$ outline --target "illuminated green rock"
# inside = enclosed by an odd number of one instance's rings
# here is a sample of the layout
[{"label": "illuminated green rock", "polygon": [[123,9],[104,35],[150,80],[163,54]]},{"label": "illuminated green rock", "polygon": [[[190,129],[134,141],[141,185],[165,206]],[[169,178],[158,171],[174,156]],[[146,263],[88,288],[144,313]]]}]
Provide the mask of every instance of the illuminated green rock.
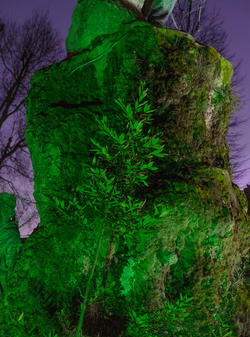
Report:
[{"label": "illuminated green rock", "polygon": [[[224,323],[229,324],[234,336],[240,336],[247,325],[236,326],[239,315],[246,321],[248,307],[247,288],[242,275],[241,258],[247,254],[249,228],[246,197],[233,183],[226,136],[234,99],[230,86],[232,66],[211,47],[199,45],[188,34],[168,29],[154,27],[145,22],[121,23],[132,18],[126,11],[107,2],[96,0],[94,9],[93,2],[79,1],[73,14],[72,23],[67,41],[68,59],[36,72],[31,79],[31,87],[27,101],[27,120],[26,139],[31,155],[34,172],[34,195],[41,220],[37,231],[27,239],[10,276],[0,306],[0,337],[13,336],[17,337],[30,336],[43,337],[53,333],[61,337],[75,335],[85,291],[94,261],[103,224],[108,226],[104,233],[90,291],[83,328],[85,336],[151,336],[164,336],[166,330],[168,335],[210,337],[209,326],[219,335],[212,313],[218,312]],[[119,135],[125,132],[127,124],[115,99],[121,98],[125,105],[130,104],[134,108],[141,79],[145,81],[148,92],[146,98],[154,112],[152,122],[143,129],[143,136],[151,129],[152,135],[161,132],[167,158],[154,158],[158,170],[148,175],[147,186],[133,186],[129,194],[133,199],[146,201],[141,213],[144,223],[154,216],[154,223],[133,232],[120,230],[115,206],[107,215],[104,211],[110,200],[103,199],[103,208],[92,208],[84,214],[86,203],[76,191],[92,181],[86,165],[92,166],[94,156],[91,138],[110,149],[114,142],[102,135],[94,116],[107,117],[109,127]],[[187,316],[183,322],[157,312],[169,301],[175,306],[181,294],[193,299],[188,303]],[[136,326],[129,314],[129,308],[135,311],[140,321],[147,320],[146,326]],[[73,208],[74,198],[82,206]],[[119,175],[115,166],[112,173]],[[117,226],[114,232],[111,225]]]},{"label": "illuminated green rock", "polygon": [[6,193],[0,193],[0,293],[5,288],[6,284],[6,280],[8,272],[13,265],[17,256],[17,252],[19,248],[21,242],[18,227],[18,223],[14,220],[15,216],[16,199],[13,195]]}]

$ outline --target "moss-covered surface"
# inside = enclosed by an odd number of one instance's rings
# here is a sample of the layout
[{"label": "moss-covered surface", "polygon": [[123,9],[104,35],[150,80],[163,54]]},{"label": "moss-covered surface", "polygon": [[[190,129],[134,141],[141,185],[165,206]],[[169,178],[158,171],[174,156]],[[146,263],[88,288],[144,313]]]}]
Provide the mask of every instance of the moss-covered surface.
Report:
[{"label": "moss-covered surface", "polygon": [[[76,328],[90,271],[93,263],[102,224],[107,223],[93,280],[83,326],[85,336],[162,336],[212,336],[209,327],[218,331],[212,313],[219,313],[224,323],[229,324],[234,336],[244,336],[249,312],[248,292],[242,272],[241,259],[247,255],[249,225],[246,197],[232,182],[228,146],[225,138],[234,98],[230,88],[233,67],[212,48],[197,44],[189,35],[168,29],[157,28],[145,23],[120,24],[121,20],[130,18],[126,12],[96,0],[88,2],[91,10],[86,8],[88,21],[81,20],[85,1],[78,1],[67,41],[68,51],[79,53],[70,59],[35,73],[31,80],[31,88],[27,101],[27,121],[26,140],[30,151],[34,172],[34,194],[41,221],[38,229],[25,243],[8,279],[8,286],[0,303],[0,336],[29,336],[44,337],[53,331],[60,336],[71,336]],[[83,164],[91,165],[93,158],[91,138],[109,147],[113,144],[98,133],[98,126],[92,116],[107,116],[109,125],[118,135],[125,131],[126,122],[121,118],[121,109],[114,100],[121,97],[125,104],[133,104],[137,98],[140,80],[145,80],[148,90],[147,99],[154,110],[152,123],[144,127],[143,131],[161,132],[168,157],[154,160],[159,169],[148,177],[148,187],[134,187],[129,196],[146,201],[140,215],[144,218],[154,215],[154,223],[130,233],[113,232],[110,225],[117,221],[115,214],[107,219],[100,208],[88,212],[88,220],[93,226],[87,230],[77,212],[70,207],[69,201],[73,200],[73,190],[91,180]],[[186,311],[189,315],[181,323],[162,316],[162,310],[167,301],[175,304],[181,293],[192,298]],[[148,327],[136,325],[129,315],[129,308],[147,322]],[[96,30],[105,6],[105,28]],[[54,197],[62,201],[67,214],[62,216]],[[159,215],[153,206],[154,202],[159,206]],[[81,203],[79,193],[74,193],[75,198]],[[114,166],[111,173],[120,175]],[[99,3],[95,10],[90,6]]]},{"label": "moss-covered surface", "polygon": [[2,296],[3,290],[6,286],[6,280],[8,276],[8,272],[13,265],[14,262],[19,249],[20,249],[21,243],[18,227],[18,224],[15,220],[15,213],[16,201],[15,196],[7,193],[0,193],[0,297]]}]

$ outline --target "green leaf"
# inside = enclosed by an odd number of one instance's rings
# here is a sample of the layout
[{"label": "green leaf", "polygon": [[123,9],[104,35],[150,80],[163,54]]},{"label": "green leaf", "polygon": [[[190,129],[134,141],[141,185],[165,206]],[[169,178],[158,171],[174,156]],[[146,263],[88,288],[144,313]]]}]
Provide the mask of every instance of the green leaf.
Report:
[{"label": "green leaf", "polygon": [[[147,104],[145,104],[144,109],[144,113],[147,113],[152,112],[149,110],[151,106]],[[155,110],[151,110],[153,111]]]},{"label": "green leaf", "polygon": [[130,121],[131,119],[132,121],[133,116],[133,112],[130,104],[128,104],[126,108],[126,111]]},{"label": "green leaf", "polygon": [[154,144],[158,143],[160,139],[158,138],[152,138],[152,144]]},{"label": "green leaf", "polygon": [[143,125],[142,122],[137,122],[136,128],[137,130],[141,130]]},{"label": "green leaf", "polygon": [[192,298],[186,299],[186,303],[191,301],[193,298],[194,297],[190,297]]},{"label": "green leaf", "polygon": [[135,109],[137,112],[138,106],[138,100],[136,100],[135,105]]},{"label": "green leaf", "polygon": [[160,213],[155,204],[154,205],[155,212],[154,215],[158,215]]},{"label": "green leaf", "polygon": [[96,163],[96,157],[95,155],[92,161],[92,162],[93,167]]},{"label": "green leaf", "polygon": [[[150,146],[152,145],[151,142],[146,142],[148,143],[145,142],[142,146],[146,148],[152,147]],[[148,136],[143,139],[148,140],[149,140],[149,137]]]},{"label": "green leaf", "polygon": [[222,323],[222,320],[219,314],[217,314],[217,316],[220,322]]},{"label": "green leaf", "polygon": [[151,167],[150,170],[155,171],[159,169],[160,168],[155,167]]},{"label": "green leaf", "polygon": [[102,123],[105,124],[107,123],[107,116],[105,114],[102,119]]},{"label": "green leaf", "polygon": [[155,151],[150,154],[153,154],[155,156],[160,157],[164,157],[169,155],[165,153],[161,153],[160,155],[159,151]]},{"label": "green leaf", "polygon": [[122,109],[126,114],[126,108],[124,104],[121,99],[122,98],[117,99],[119,100],[115,99],[114,100]]},{"label": "green leaf", "polygon": [[147,94],[147,93],[145,90],[142,94],[142,91],[141,94],[138,96],[140,96],[139,99],[139,103],[144,99]]},{"label": "green leaf", "polygon": [[107,187],[106,190],[107,188],[107,193],[108,193],[112,190],[113,186],[109,185],[111,186],[107,186]]},{"label": "green leaf", "polygon": [[164,209],[164,211],[160,213],[160,217],[159,215],[160,218],[165,216],[172,212],[174,210],[172,209]]},{"label": "green leaf", "polygon": [[90,138],[91,142],[95,145],[101,149],[103,148],[101,146],[95,139],[91,138]]},{"label": "green leaf", "polygon": [[19,316],[18,321],[22,320],[24,315],[23,311],[22,314]]},{"label": "green leaf", "polygon": [[123,144],[124,142],[125,134],[123,133],[119,136],[118,140],[120,144]]}]

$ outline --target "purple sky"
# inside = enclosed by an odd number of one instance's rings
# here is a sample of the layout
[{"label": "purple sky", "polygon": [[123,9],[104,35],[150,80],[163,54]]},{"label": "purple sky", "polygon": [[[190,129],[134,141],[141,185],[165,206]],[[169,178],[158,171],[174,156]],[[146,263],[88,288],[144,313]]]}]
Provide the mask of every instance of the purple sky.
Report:
[{"label": "purple sky", "polygon": [[[242,75],[246,75],[243,86],[245,89],[244,93],[246,104],[241,110],[239,115],[243,118],[250,117],[250,100],[249,102],[250,77],[249,73],[250,67],[250,0],[206,0],[210,9],[217,8],[221,8],[221,15],[224,22],[224,28],[228,34],[229,40],[229,47],[231,52],[236,54],[235,60],[238,61],[237,58],[242,59]],[[54,27],[60,34],[60,38],[66,39],[68,30],[71,24],[71,16],[77,1],[75,0],[2,0],[0,6],[0,15],[3,19],[8,18],[21,24],[26,19],[31,18],[33,8],[44,10],[49,9],[49,16]],[[248,144],[243,154],[243,159],[250,157],[250,119],[249,122],[237,129],[238,132],[241,136],[240,144]],[[15,186],[22,196],[28,195],[31,200],[34,200],[33,195],[33,185],[23,181],[23,179],[14,177],[15,182]],[[250,160],[243,165],[239,162],[240,167],[245,169],[245,175],[238,181],[234,181],[241,189],[245,188],[247,183],[250,183]],[[33,228],[40,222],[39,214],[37,218],[32,220],[29,226],[20,230],[22,236],[26,236],[31,233]],[[32,210],[32,207],[19,218],[19,224],[24,222],[28,217],[28,213],[36,210],[35,204]],[[16,208],[18,211],[18,202]]]}]

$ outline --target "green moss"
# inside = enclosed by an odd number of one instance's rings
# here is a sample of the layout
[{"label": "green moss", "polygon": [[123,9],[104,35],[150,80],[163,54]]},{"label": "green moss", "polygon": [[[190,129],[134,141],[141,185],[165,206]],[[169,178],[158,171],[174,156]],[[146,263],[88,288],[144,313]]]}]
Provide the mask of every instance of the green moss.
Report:
[{"label": "green moss", "polygon": [[0,193],[0,296],[2,296],[3,292],[7,285],[7,279],[12,267],[15,263],[20,246],[21,241],[17,221],[13,220],[15,216],[16,199],[14,195],[6,193]]},{"label": "green moss", "polygon": [[223,80],[223,85],[226,86],[230,86],[231,80],[233,75],[233,71],[232,64],[228,61],[222,57],[220,58],[221,64],[221,76]]},{"label": "green moss", "polygon": [[[194,298],[187,309],[190,316],[181,323],[184,337],[190,331],[196,336],[211,337],[208,327],[216,328],[211,313],[218,311],[233,327],[235,337],[242,333],[236,323],[235,314],[239,307],[242,312],[246,303],[237,286],[237,271],[246,246],[248,227],[245,215],[246,199],[232,183],[228,154],[229,150],[225,138],[233,100],[229,86],[231,77],[230,66],[213,48],[199,45],[187,34],[168,29],[160,29],[139,21],[129,25],[120,22],[131,18],[124,10],[112,7],[104,1],[90,1],[78,1],[67,41],[67,50],[80,52],[70,59],[37,72],[32,76],[27,105],[27,120],[26,139],[31,155],[34,172],[34,195],[41,220],[38,231],[26,241],[8,281],[4,301],[0,301],[0,336],[47,336],[53,330],[60,336],[69,335],[64,326],[76,328],[89,275],[96,254],[98,238],[104,224],[105,230],[98,260],[91,285],[84,327],[96,329],[96,335],[106,327],[114,330],[118,320],[122,335],[149,336],[153,329],[161,336],[164,323],[173,335],[182,336],[173,317],[162,313],[166,300],[175,304],[181,293]],[[119,98],[133,110],[138,98],[138,87],[141,79],[146,80],[148,108],[153,110],[152,121],[143,124],[141,137],[158,134],[165,147],[166,158],[153,158],[157,171],[147,173],[148,186],[132,186],[128,193],[132,199],[144,202],[144,206],[138,213],[138,223],[135,231],[129,231],[124,220],[114,203],[108,217],[105,217],[106,206],[113,200],[104,195],[102,205],[96,204],[84,209],[88,202],[84,198],[87,193],[83,188],[94,181],[86,167],[94,165],[93,139],[104,147],[113,159],[111,164],[103,163],[97,155],[96,165],[107,170],[107,177],[119,177],[125,168],[125,153],[119,153],[119,163],[113,157],[120,150],[111,135],[124,135],[128,122],[122,116],[123,108],[115,100]],[[147,327],[132,329],[133,321],[129,315],[130,308],[139,315],[147,315]],[[136,163],[137,157],[145,148],[134,139],[126,144],[135,157],[131,165]],[[95,116],[102,120],[105,115],[111,132],[101,132]],[[142,112],[137,111],[135,116],[139,121]],[[114,313],[107,319],[108,312]],[[154,311],[159,317],[151,316]],[[23,312],[22,320],[17,320]]]}]

